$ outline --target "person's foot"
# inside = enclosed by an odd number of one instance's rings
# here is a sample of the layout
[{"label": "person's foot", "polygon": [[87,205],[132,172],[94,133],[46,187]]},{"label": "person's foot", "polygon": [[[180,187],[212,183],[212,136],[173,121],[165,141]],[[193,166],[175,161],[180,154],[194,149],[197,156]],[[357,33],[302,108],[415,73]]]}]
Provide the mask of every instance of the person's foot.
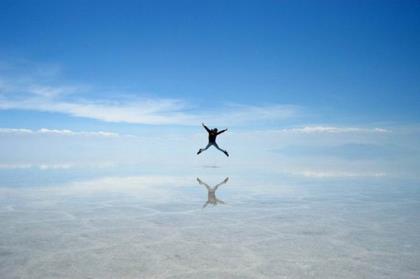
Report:
[{"label": "person's foot", "polygon": [[229,156],[229,155],[227,151],[224,151],[224,153],[228,158]]}]

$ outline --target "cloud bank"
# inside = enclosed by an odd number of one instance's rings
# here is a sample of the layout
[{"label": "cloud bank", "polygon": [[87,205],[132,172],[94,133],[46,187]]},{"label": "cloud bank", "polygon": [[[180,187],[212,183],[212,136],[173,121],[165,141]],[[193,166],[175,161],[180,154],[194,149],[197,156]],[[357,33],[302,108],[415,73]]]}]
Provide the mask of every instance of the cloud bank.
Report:
[{"label": "cloud bank", "polygon": [[[11,128],[0,128],[0,135],[48,135],[71,136],[86,136],[109,137],[118,137],[123,136],[117,133],[112,132],[96,131],[92,132],[80,131],[81,132],[65,129],[52,129],[42,128],[38,130],[34,130],[23,128],[17,128],[19,129]],[[124,136],[130,136],[129,134]]]},{"label": "cloud bank", "polygon": [[60,113],[74,117],[81,117],[107,122],[158,125],[196,125],[203,121],[216,124],[223,123],[227,125],[237,125],[263,121],[278,121],[296,117],[300,112],[298,106],[278,104],[252,105],[236,104],[226,104],[217,108],[209,107],[204,108],[191,105],[184,100],[173,98],[147,98],[134,94],[128,96],[123,93],[114,94],[112,99],[88,97],[100,90],[90,86],[70,85],[52,85],[46,82],[34,81],[34,78],[6,77],[0,72],[0,110],[21,110]]},{"label": "cloud bank", "polygon": [[280,132],[303,133],[303,134],[326,133],[386,133],[391,132],[390,130],[382,128],[371,128],[349,127],[345,127],[325,126],[304,126],[306,127],[294,128],[284,129],[280,130]]}]

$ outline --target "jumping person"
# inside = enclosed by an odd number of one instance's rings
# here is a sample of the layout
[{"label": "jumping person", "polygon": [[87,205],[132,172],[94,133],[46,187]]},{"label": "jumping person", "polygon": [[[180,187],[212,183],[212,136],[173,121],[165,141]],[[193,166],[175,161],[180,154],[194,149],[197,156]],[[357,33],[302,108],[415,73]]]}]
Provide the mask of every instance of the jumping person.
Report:
[{"label": "jumping person", "polygon": [[203,122],[202,125],[206,130],[208,133],[208,141],[209,139],[208,145],[204,148],[200,148],[198,152],[197,151],[197,155],[206,150],[211,146],[213,145],[216,148],[221,151],[227,156],[229,156],[228,152],[227,151],[220,148],[219,147],[216,142],[216,137],[220,134],[228,130],[226,129],[220,131],[219,132],[217,128],[211,129],[209,129]]}]

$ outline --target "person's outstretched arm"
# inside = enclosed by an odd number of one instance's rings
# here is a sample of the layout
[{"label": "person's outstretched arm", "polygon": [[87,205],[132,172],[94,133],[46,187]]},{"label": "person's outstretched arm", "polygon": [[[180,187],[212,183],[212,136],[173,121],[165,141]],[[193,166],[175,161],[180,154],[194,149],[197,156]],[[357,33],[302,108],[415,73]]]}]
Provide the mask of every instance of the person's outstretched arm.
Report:
[{"label": "person's outstretched arm", "polygon": [[202,181],[198,178],[197,179],[198,183],[205,186],[209,191],[211,189],[209,185]]},{"label": "person's outstretched arm", "polygon": [[215,186],[214,185],[214,190],[217,190],[218,187],[228,182],[229,178],[230,177],[226,177],[225,180],[224,180]]},{"label": "person's outstretched arm", "polygon": [[206,130],[208,132],[210,132],[210,130],[203,122],[202,125]]},{"label": "person's outstretched arm", "polygon": [[220,131],[216,134],[218,135],[228,130],[229,129],[225,129]]}]

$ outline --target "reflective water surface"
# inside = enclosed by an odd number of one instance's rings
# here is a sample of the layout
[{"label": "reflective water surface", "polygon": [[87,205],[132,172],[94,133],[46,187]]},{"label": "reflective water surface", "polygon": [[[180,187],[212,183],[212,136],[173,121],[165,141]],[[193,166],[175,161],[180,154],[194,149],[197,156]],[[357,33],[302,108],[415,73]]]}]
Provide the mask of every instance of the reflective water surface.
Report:
[{"label": "reflective water surface", "polygon": [[260,170],[198,167],[190,169],[144,169],[140,167],[103,169],[99,171],[75,169],[55,170],[26,169],[2,171],[0,177],[0,278],[420,278],[420,187],[416,182],[391,180],[382,177],[365,179],[318,179],[284,175]]}]

